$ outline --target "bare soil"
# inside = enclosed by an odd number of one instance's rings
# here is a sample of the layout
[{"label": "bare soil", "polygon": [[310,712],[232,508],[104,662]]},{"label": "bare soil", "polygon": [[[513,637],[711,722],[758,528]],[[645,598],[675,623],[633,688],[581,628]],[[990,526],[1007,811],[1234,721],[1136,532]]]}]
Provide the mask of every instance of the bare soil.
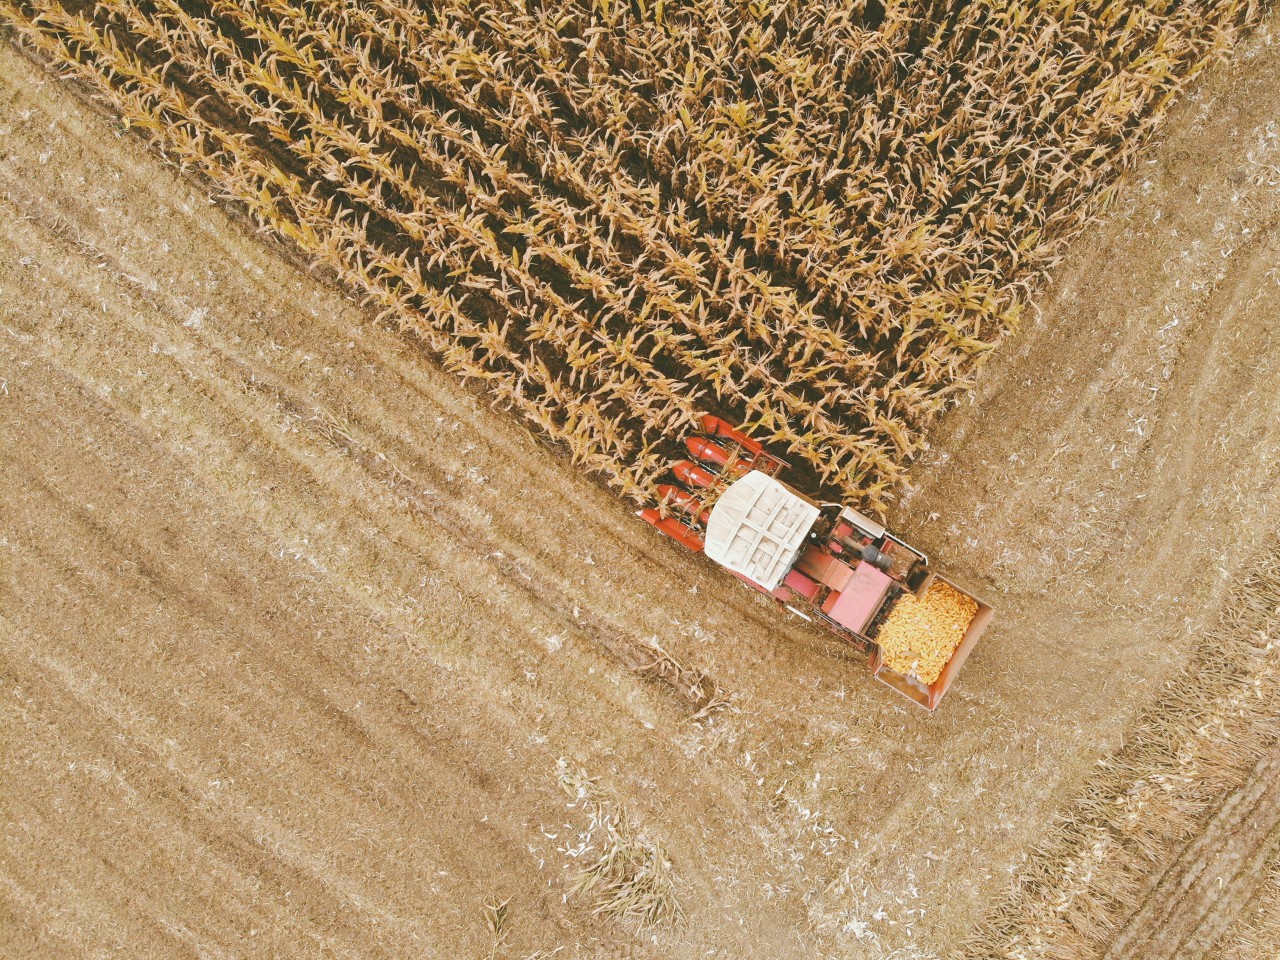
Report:
[{"label": "bare soil", "polygon": [[[1273,25],[1179,108],[1112,218],[1079,242],[1033,321],[984,372],[977,398],[946,421],[893,520],[943,567],[998,606],[997,619],[939,712],[930,718],[868,677],[862,659],[653,533],[627,507],[431,365],[420,349],[269,246],[100,111],[0,45],[0,660],[0,951],[9,956],[450,956],[671,957],[940,956],[972,927],[1137,711],[1155,700],[1276,520],[1280,468],[1280,192],[1280,56]],[[601,838],[556,780],[562,756],[597,778],[641,834],[670,855],[684,921],[646,933],[597,915],[571,882]],[[651,676],[654,640],[731,700],[705,716],[705,690]],[[483,907],[511,898],[508,942],[497,946]]]}]

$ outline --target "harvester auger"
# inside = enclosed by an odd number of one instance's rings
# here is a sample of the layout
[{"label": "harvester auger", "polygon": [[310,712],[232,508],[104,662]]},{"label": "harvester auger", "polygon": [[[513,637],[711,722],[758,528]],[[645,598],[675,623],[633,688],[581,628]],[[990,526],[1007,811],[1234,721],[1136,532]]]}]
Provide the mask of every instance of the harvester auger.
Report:
[{"label": "harvester auger", "polygon": [[712,415],[702,417],[702,432],[684,441],[691,458],[673,464],[671,471],[678,483],[658,486],[659,505],[639,511],[642,518],[689,549],[702,552],[750,586],[770,596],[802,618],[822,625],[869,654],[872,674],[929,711],[936,708],[993,615],[993,608],[929,568],[929,558],[850,506],[813,501],[778,479],[788,465],[744,432]]}]

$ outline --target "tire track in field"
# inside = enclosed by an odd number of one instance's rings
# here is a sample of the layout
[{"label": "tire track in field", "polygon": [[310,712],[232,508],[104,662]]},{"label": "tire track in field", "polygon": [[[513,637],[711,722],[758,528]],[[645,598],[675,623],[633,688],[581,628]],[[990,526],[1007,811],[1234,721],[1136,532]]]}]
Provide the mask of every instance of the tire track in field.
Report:
[{"label": "tire track in field", "polygon": [[1052,958],[1074,960],[1219,960],[1219,944],[1233,940],[1256,895],[1264,888],[1280,847],[1280,576],[1280,543],[1273,539],[1270,548],[1258,556],[1193,659],[1130,728],[1127,743],[1102,763],[1073,805],[1061,813],[1052,841],[1033,854],[1013,894],[954,955],[969,958]]},{"label": "tire track in field", "polygon": [[[1241,365],[1224,362],[1225,341],[1237,335],[1236,317],[1266,284],[1266,276],[1280,257],[1280,246],[1274,220],[1252,228],[1252,234],[1245,242],[1245,248],[1235,253],[1222,280],[1215,285],[1200,311],[1203,318],[1190,341],[1181,349],[1192,361],[1189,369],[1182,369],[1168,388],[1196,399],[1195,406],[1184,412],[1184,416],[1159,422],[1156,429],[1172,439],[1156,466],[1167,479],[1165,491],[1174,492],[1191,487],[1200,456],[1212,447],[1223,425],[1232,422],[1249,389],[1251,371]],[[1163,534],[1155,545],[1151,570],[1164,569],[1183,544],[1189,515],[1196,505],[1179,496],[1167,504]]]},{"label": "tire track in field", "polygon": [[1202,960],[1214,956],[1214,948],[1247,907],[1267,875],[1270,857],[1280,846],[1280,745],[1274,746],[1255,766],[1246,783],[1226,797],[1198,834],[1181,849],[1146,896],[1142,906],[1116,934],[1103,960]]},{"label": "tire track in field", "polygon": [[[1274,960],[1274,953],[1280,942],[1280,848],[1274,852],[1256,895],[1245,911],[1220,940],[1216,949],[1216,960]],[[1266,956],[1270,949],[1272,957]]]}]

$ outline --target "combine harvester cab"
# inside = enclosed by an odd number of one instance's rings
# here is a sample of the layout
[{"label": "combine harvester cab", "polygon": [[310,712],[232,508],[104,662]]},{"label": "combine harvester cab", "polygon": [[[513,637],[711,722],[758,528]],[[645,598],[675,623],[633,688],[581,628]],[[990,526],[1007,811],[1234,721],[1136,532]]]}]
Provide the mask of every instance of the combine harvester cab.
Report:
[{"label": "combine harvester cab", "polygon": [[936,708],[992,617],[994,609],[959,586],[929,569],[927,557],[851,507],[814,502],[776,478],[786,464],[766,454],[758,443],[713,416],[702,421],[707,436],[690,438],[685,447],[703,466],[684,460],[672,467],[677,480],[715,498],[709,510],[701,497],[669,484],[658,488],[662,506],[640,511],[644,519],[692,549],[699,550],[751,586],[771,596],[800,616],[823,625],[870,654],[872,675],[930,711]]}]

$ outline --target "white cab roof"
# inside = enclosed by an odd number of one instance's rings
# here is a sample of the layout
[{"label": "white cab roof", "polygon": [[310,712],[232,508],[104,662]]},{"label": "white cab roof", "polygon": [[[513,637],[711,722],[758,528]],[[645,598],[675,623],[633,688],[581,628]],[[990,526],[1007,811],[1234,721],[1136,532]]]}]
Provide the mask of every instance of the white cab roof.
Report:
[{"label": "white cab roof", "polygon": [[807,536],[819,514],[819,509],[775,479],[759,471],[752,471],[731,485],[718,499],[708,519],[704,550],[707,556],[728,569],[745,577],[769,592],[780,584],[795,562]]}]

